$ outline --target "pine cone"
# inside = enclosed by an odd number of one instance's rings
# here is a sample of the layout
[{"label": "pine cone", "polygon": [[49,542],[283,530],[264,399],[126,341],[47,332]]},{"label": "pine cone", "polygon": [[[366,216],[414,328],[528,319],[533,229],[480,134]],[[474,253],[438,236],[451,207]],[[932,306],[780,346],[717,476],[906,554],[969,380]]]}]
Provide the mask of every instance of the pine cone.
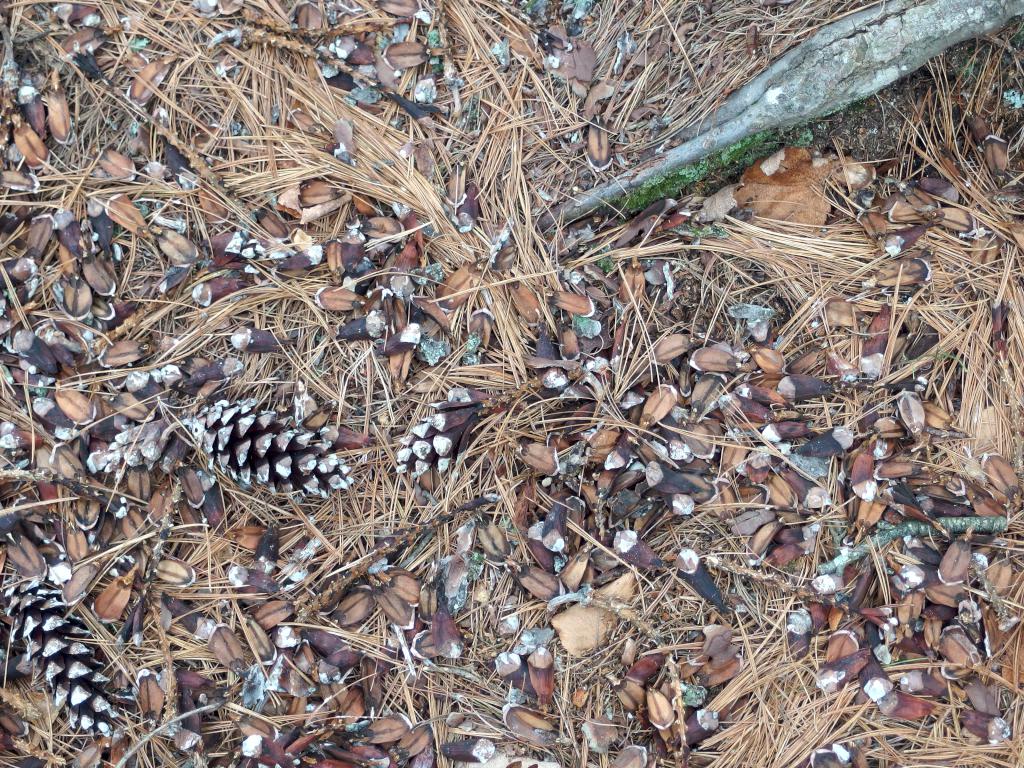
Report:
[{"label": "pine cone", "polygon": [[105,734],[111,734],[116,715],[105,693],[105,685],[110,680],[99,671],[102,665],[93,652],[93,648],[82,640],[90,638],[90,633],[80,618],[70,612],[60,589],[37,579],[19,583],[5,591],[7,613],[14,619],[11,635],[15,643],[25,646],[25,654],[18,662],[17,669],[26,674],[41,675],[54,697],[54,708],[61,709],[67,706],[69,721],[73,728]]},{"label": "pine cone", "polygon": [[414,426],[409,434],[402,438],[402,446],[397,454],[398,472],[410,472],[414,479],[421,480],[434,468],[439,475],[445,473],[471,441],[474,429],[480,418],[483,407],[488,398],[485,393],[465,388],[455,388],[450,391],[446,401],[432,404],[437,413],[428,417]]},{"label": "pine cone", "polygon": [[350,469],[337,454],[339,434],[328,425],[313,432],[297,424],[293,418],[270,410],[256,411],[257,401],[253,398],[236,402],[220,401],[204,409],[188,424],[209,457],[210,468],[217,466],[245,488],[258,483],[269,488],[272,492],[316,494],[326,497],[329,491],[346,488],[352,483],[348,477]]}]

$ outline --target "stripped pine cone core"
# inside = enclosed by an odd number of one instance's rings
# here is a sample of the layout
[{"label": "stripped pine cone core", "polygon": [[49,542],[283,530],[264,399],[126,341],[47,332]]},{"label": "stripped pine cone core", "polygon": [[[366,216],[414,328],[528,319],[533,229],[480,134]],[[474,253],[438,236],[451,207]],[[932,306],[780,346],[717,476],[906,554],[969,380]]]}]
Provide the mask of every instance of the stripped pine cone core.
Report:
[{"label": "stripped pine cone core", "polygon": [[101,665],[90,645],[82,641],[90,637],[91,633],[79,617],[70,612],[60,589],[38,580],[33,580],[10,587],[5,592],[6,610],[15,622],[11,634],[15,644],[24,644],[24,656],[18,661],[17,670],[41,678],[53,696],[53,707],[59,711],[66,707],[71,728],[104,734],[111,734],[116,715],[104,691],[110,679],[100,671]]},{"label": "stripped pine cone core", "polygon": [[347,488],[351,484],[350,469],[342,460],[336,450],[337,438],[331,427],[326,426],[314,431],[304,429],[291,418],[270,410],[256,410],[258,403],[254,398],[234,402],[223,400],[206,407],[188,424],[209,457],[210,468],[218,467],[244,487],[263,485],[273,492],[313,494],[326,497],[330,491]]}]

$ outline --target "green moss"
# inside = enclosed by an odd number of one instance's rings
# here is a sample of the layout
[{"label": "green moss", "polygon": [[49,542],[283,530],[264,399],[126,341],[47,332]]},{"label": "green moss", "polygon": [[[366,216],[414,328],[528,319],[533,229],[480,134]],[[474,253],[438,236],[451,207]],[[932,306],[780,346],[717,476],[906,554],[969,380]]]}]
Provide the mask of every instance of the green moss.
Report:
[{"label": "green moss", "polygon": [[641,210],[656,200],[670,197],[678,191],[684,189],[705,178],[709,175],[708,162],[704,160],[694,165],[689,165],[668,173],[660,175],[650,180],[643,186],[625,195],[618,205],[629,213]]},{"label": "green moss", "polygon": [[[772,131],[762,131],[739,141],[721,151],[718,156],[718,165],[722,168],[732,166],[741,165],[745,167],[760,157],[779,148],[780,140],[776,132]],[[711,157],[714,162],[715,156]]]},{"label": "green moss", "polygon": [[840,110],[849,114],[858,114],[867,111],[871,105],[870,101],[872,97],[866,97],[855,101]]},{"label": "green moss", "polygon": [[771,153],[783,145],[780,133],[773,131],[764,131],[752,135],[733,144],[694,163],[656,177],[643,186],[623,196],[617,204],[628,212],[635,212],[641,210],[657,200],[672,196],[710,178],[726,177],[737,173],[759,158]]},{"label": "green moss", "polygon": [[806,148],[812,146],[815,140],[814,131],[809,127],[804,127],[803,129],[793,132],[786,137],[786,144],[797,147],[802,147]]}]

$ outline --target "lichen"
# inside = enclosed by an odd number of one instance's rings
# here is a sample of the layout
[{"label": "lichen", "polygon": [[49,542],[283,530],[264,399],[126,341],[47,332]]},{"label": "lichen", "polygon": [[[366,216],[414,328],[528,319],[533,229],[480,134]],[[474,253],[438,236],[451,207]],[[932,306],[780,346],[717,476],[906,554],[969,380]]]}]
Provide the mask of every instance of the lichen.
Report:
[{"label": "lichen", "polygon": [[415,350],[417,358],[431,366],[437,365],[441,360],[449,354],[450,348],[448,344],[443,340],[435,339],[429,336],[424,336]]},{"label": "lichen", "polygon": [[480,349],[482,342],[482,337],[477,333],[471,333],[465,344],[465,350],[462,359],[462,364],[469,366],[480,364]]},{"label": "lichen", "polygon": [[601,324],[597,319],[573,315],[573,329],[578,336],[589,339],[593,339],[600,335],[601,331]]},{"label": "lichen", "polygon": [[707,697],[707,689],[703,686],[680,683],[680,689],[684,704],[691,707],[700,707],[705,701]]},{"label": "lichen", "polygon": [[685,236],[691,239],[692,245],[697,246],[705,239],[728,239],[730,232],[719,224],[701,224],[693,223],[688,221],[678,226],[670,228],[669,230]]},{"label": "lichen", "polygon": [[563,13],[571,12],[572,19],[578,21],[589,15],[596,0],[563,0],[562,7]]},{"label": "lichen", "polygon": [[737,173],[755,160],[776,150],[783,144],[780,134],[774,131],[763,131],[740,140],[731,145],[696,162],[658,176],[639,188],[623,196],[618,205],[629,213],[641,210],[657,200],[672,196],[712,177],[722,177]]},{"label": "lichen", "polygon": [[527,0],[524,7],[525,14],[538,21],[544,19],[547,15],[548,4],[547,0]]},{"label": "lichen", "polygon": [[1011,37],[1010,42],[1014,47],[1019,49],[1024,48],[1024,24],[1019,24],[1017,29]]},{"label": "lichen", "polygon": [[1024,93],[1013,89],[1009,89],[1003,92],[1003,100],[1011,109],[1020,109],[1024,108]]}]

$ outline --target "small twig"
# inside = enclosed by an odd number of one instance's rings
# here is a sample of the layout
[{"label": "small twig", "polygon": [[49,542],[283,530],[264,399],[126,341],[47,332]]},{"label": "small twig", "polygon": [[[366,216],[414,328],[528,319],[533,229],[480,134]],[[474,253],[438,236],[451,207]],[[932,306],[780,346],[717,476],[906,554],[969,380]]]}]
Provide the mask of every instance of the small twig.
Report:
[{"label": "small twig", "polygon": [[17,66],[13,52],[13,42],[9,27],[6,21],[6,14],[2,15],[5,22],[0,27],[0,34],[4,47],[4,51],[2,65],[3,72],[5,79],[8,72],[17,74]]},{"label": "small twig", "polygon": [[163,717],[173,717],[178,710],[177,682],[174,672],[174,662],[169,638],[160,623],[160,607],[151,603],[149,607],[154,620],[154,625],[157,629],[157,634],[164,665],[164,680],[166,688],[163,711]]},{"label": "small twig", "polygon": [[219,698],[203,706],[188,711],[179,715],[148,732],[122,756],[115,768],[125,768],[131,759],[135,755],[150,741],[162,732],[181,721],[194,715],[200,715],[221,707],[225,704],[225,700]]},{"label": "small twig", "polygon": [[862,559],[871,553],[901,538],[908,536],[918,536],[922,537],[943,533],[950,537],[972,533],[1001,533],[1007,529],[1008,519],[1004,516],[970,516],[966,517],[942,517],[932,522],[909,520],[898,525],[880,524],[877,532],[859,544],[841,552],[831,560],[818,566],[818,573],[824,575],[841,573],[846,566]]},{"label": "small twig", "polygon": [[986,569],[979,567],[976,562],[972,561],[971,567],[985,594],[987,602],[995,612],[1001,629],[1008,631],[1019,622],[1019,618],[1012,613],[1006,599],[999,594],[999,590],[989,577]]},{"label": "small twig", "polygon": [[243,7],[239,12],[245,21],[282,36],[294,36],[314,43],[318,43],[345,35],[387,29],[393,24],[393,19],[339,19],[326,28],[318,29],[306,29],[294,28],[290,25],[261,14],[255,9],[248,7]]},{"label": "small twig", "polygon": [[295,39],[272,29],[242,27],[242,40],[250,44],[258,43],[297,54],[318,61],[322,61],[329,64],[351,78],[358,87],[375,89],[399,106],[414,119],[419,119],[428,113],[439,113],[440,109],[433,105],[421,105],[411,102],[396,91],[377,80],[368,79],[343,59],[333,56],[329,56],[309,43]]},{"label": "small twig", "polygon": [[9,707],[25,720],[36,721],[43,717],[43,711],[26,695],[17,688],[13,686],[5,686],[0,686],[0,702]]},{"label": "small twig", "polygon": [[[156,541],[151,550],[143,578],[144,591],[148,589],[149,585],[153,582],[157,568],[163,556],[163,551],[173,529],[173,520],[169,506],[164,508],[163,514],[158,521],[159,529]],[[172,502],[175,507],[180,501],[181,493],[180,480],[177,480],[174,487]]]},{"label": "small twig", "polygon": [[676,715],[674,727],[679,744],[678,750],[674,750],[676,765],[681,766],[688,764],[689,750],[686,740],[685,726],[686,710],[678,667],[674,657],[669,655],[666,664],[673,693],[672,704]]},{"label": "small twig", "polygon": [[1022,425],[1022,406],[1019,397],[1013,396],[1016,390],[1005,355],[998,355],[999,379],[1009,394],[1007,398],[1009,405],[1011,417],[1010,422],[1015,432],[1013,460],[1015,471],[1019,474],[1024,471],[1024,439],[1021,439],[1024,429]]},{"label": "small twig", "polygon": [[781,572],[764,571],[749,567],[735,560],[724,561],[719,555],[705,555],[704,561],[708,567],[717,571],[776,588],[789,595],[798,599],[810,600],[845,610],[845,595],[821,595],[809,587],[795,582]]},{"label": "small twig", "polygon": [[652,640],[660,643],[662,638],[655,628],[648,622],[635,610],[627,604],[615,599],[605,598],[596,594],[590,599],[590,604],[608,611],[612,613],[621,620],[628,622],[638,629]]},{"label": "small twig", "polygon": [[32,483],[46,482],[64,487],[81,496],[92,500],[111,503],[118,497],[144,505],[144,501],[104,487],[93,485],[82,480],[66,478],[46,469],[39,468],[24,470],[6,468],[0,470],[0,480],[26,481]]},{"label": "small twig", "polygon": [[54,766],[52,767],[67,765],[66,760],[62,759],[40,747],[33,744],[24,738],[13,738],[13,745],[16,751],[38,759],[44,761],[47,766]]}]

